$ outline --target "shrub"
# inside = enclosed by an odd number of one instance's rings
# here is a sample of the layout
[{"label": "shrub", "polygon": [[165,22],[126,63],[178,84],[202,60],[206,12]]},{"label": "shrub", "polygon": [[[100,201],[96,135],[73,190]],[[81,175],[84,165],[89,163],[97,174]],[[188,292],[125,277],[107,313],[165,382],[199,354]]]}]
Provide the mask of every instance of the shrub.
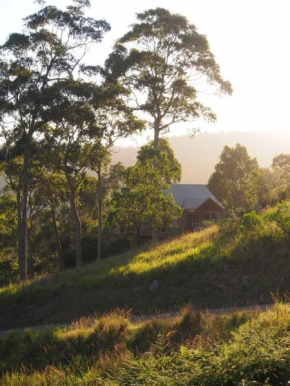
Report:
[{"label": "shrub", "polygon": [[277,205],[277,209],[271,213],[270,219],[271,219],[275,222],[282,232],[286,239],[290,239],[290,207],[289,203],[283,202]]},{"label": "shrub", "polygon": [[257,213],[253,211],[252,212],[244,214],[241,221],[241,230],[246,231],[256,230],[258,228],[262,229],[264,224],[264,222],[262,216]]}]

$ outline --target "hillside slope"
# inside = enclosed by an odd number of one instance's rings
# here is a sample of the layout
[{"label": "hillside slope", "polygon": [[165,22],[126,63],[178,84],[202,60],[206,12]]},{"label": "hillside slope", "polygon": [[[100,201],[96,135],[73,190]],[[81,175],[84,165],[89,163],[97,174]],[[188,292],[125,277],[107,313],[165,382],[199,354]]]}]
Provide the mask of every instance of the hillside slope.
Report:
[{"label": "hillside slope", "polygon": [[[290,251],[288,245],[288,239],[273,222],[269,221],[244,231],[239,223],[235,224],[230,222],[220,228],[214,225],[199,232],[184,235],[177,239],[154,246],[145,248],[141,251],[135,251],[108,259],[98,264],[94,263],[77,270],[71,270],[49,277],[36,280],[26,284],[9,286],[0,290],[0,329],[30,326],[42,324],[68,322],[81,317],[120,308],[130,309],[135,314],[174,310],[190,302],[197,308],[209,308],[233,306],[271,302],[274,294],[286,294],[290,289]],[[152,292],[150,286],[154,280],[158,280],[159,288]]]}]

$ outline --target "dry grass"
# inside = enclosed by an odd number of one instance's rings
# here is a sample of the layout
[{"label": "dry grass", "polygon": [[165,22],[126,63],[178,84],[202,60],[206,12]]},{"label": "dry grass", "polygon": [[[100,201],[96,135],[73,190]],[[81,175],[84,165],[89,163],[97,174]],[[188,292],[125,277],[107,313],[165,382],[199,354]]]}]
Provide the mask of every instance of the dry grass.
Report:
[{"label": "dry grass", "polygon": [[[183,310],[182,316],[174,319],[149,321],[131,325],[127,314],[119,310],[97,319],[79,320],[70,329],[60,329],[33,334],[29,332],[22,336],[12,332],[0,345],[1,361],[1,386],[76,385],[141,385],[162,384],[161,379],[167,380],[168,385],[216,385],[223,384],[232,385],[234,380],[239,381],[245,380],[259,382],[254,384],[286,384],[273,382],[274,377],[280,382],[287,377],[288,355],[290,348],[290,307],[282,304],[277,304],[273,309],[265,312],[240,313],[218,316],[197,313],[190,306]],[[272,383],[265,383],[268,376]]]}]

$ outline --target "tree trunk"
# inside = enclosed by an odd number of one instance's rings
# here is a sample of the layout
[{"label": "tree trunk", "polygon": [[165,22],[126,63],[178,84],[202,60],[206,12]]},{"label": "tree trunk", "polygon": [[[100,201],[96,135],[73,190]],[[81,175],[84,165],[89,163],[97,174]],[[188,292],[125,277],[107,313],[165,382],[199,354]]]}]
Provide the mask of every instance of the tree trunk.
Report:
[{"label": "tree trunk", "polygon": [[157,243],[159,240],[158,233],[159,235],[158,229],[154,229],[153,231],[152,229],[152,237],[151,235],[152,239],[151,238],[152,242],[153,243]]},{"label": "tree trunk", "polygon": [[[154,149],[158,149],[159,147],[159,130],[160,122],[157,118],[154,122]],[[153,229],[152,231],[152,235],[151,237],[152,243],[155,243],[159,241],[158,234],[158,229]]]},{"label": "tree trunk", "polygon": [[51,198],[51,208],[52,218],[55,235],[57,246],[57,252],[59,264],[60,271],[64,269],[64,265],[62,253],[61,240],[59,231],[55,215],[55,206],[53,198]]},{"label": "tree trunk", "polygon": [[30,224],[30,226],[27,230],[27,235],[28,253],[28,269],[29,277],[32,278],[33,278],[34,274],[33,260],[32,245],[31,235],[32,233],[32,227]]},{"label": "tree trunk", "polygon": [[30,153],[30,143],[26,143],[22,170],[19,179],[17,190],[17,208],[18,230],[18,258],[20,278],[21,281],[27,281],[27,212],[28,190],[28,172]]},{"label": "tree trunk", "polygon": [[27,278],[27,269],[26,262],[23,258],[23,254],[22,253],[23,249],[22,244],[23,241],[22,236],[22,221],[21,200],[21,191],[22,179],[21,176],[17,187],[17,212],[18,228],[17,232],[18,238],[18,260],[19,268],[20,280],[24,282]]},{"label": "tree trunk", "polygon": [[97,261],[100,261],[102,257],[102,180],[101,169],[101,165],[99,162],[98,167],[97,173],[98,177],[98,244],[97,257]]},{"label": "tree trunk", "polygon": [[82,252],[81,243],[82,231],[81,222],[76,203],[76,194],[75,189],[72,185],[70,180],[69,183],[71,190],[71,194],[70,198],[71,208],[74,218],[75,224],[75,234],[76,254],[76,265],[77,267],[81,267],[83,263],[82,260]]},{"label": "tree trunk", "polygon": [[23,280],[27,280],[27,212],[28,190],[28,172],[30,153],[30,143],[26,144],[26,145],[24,157],[23,168],[23,185],[22,206],[21,223],[22,223],[21,227],[22,239],[22,255],[23,269],[23,273],[25,273],[25,277]]},{"label": "tree trunk", "polygon": [[140,246],[141,244],[141,226],[139,225],[137,226],[136,227],[136,236],[137,246]]},{"label": "tree trunk", "polygon": [[159,129],[158,125],[159,126],[157,122],[154,122],[154,139],[153,146],[154,144],[154,149],[158,149],[159,147]]}]

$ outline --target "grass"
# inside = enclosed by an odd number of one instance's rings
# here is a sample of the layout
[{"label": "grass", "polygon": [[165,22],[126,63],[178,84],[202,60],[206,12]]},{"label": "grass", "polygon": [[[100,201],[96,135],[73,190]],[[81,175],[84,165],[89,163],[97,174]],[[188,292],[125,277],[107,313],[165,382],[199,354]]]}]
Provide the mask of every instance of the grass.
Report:
[{"label": "grass", "polygon": [[[241,220],[228,222],[219,226],[213,225],[199,232],[185,235],[177,239],[133,251],[78,270],[72,270],[24,284],[12,285],[0,290],[0,326],[15,327],[76,320],[70,328],[49,328],[40,332],[26,331],[23,335],[12,330],[0,343],[0,384],[4,386],[62,386],[167,385],[229,386],[278,385],[289,384],[290,378],[290,306],[277,303],[271,310],[264,312],[242,312],[219,316],[200,313],[197,308],[254,304],[271,302],[274,294],[287,299],[290,288],[290,208],[284,205],[262,215],[248,214]],[[194,305],[184,310],[181,317],[163,320],[159,319],[132,324],[130,315],[145,312],[164,311],[175,309],[189,302]],[[158,291],[150,292],[150,284],[157,279],[160,285]],[[118,307],[119,311],[111,312]]]},{"label": "grass", "polygon": [[48,330],[36,333],[29,331],[22,335],[13,331],[0,342],[0,381],[2,386],[42,386],[103,385],[107,386],[122,385],[214,385],[285,385],[290,379],[290,306],[277,303],[274,308],[266,312],[236,313],[219,316],[198,313],[190,308],[185,309],[182,316],[174,319],[149,321],[136,324],[130,322],[129,315],[120,310],[97,319],[82,319],[69,328]]},{"label": "grass", "polygon": [[[146,246],[139,250],[134,250],[105,260],[98,264],[94,263],[79,269],[70,270],[51,276],[42,278],[23,284],[16,284],[0,289],[0,329],[23,327],[43,324],[68,322],[86,316],[109,312],[117,308],[129,309],[134,314],[161,312],[175,310],[190,302],[197,308],[213,308],[272,302],[273,293],[282,296],[290,291],[290,259],[289,238],[271,214],[267,213],[258,220],[251,215],[239,222],[229,222],[221,226],[213,225],[198,232],[186,234],[178,238],[152,246]],[[155,280],[159,280],[159,289],[152,293],[149,285]]]},{"label": "grass", "polygon": [[210,337],[210,344],[208,344],[207,337],[208,333],[201,332],[190,344],[179,346],[179,350],[172,349],[169,354],[164,353],[164,339],[158,342],[157,353],[153,351],[132,360],[115,373],[112,377],[112,385],[149,385],[153,384],[160,385],[269,385],[285,385],[289,383],[290,377],[289,364],[290,337],[289,330],[290,326],[289,307],[280,305],[273,310],[248,319],[244,324],[233,330],[230,339],[215,337]]}]

